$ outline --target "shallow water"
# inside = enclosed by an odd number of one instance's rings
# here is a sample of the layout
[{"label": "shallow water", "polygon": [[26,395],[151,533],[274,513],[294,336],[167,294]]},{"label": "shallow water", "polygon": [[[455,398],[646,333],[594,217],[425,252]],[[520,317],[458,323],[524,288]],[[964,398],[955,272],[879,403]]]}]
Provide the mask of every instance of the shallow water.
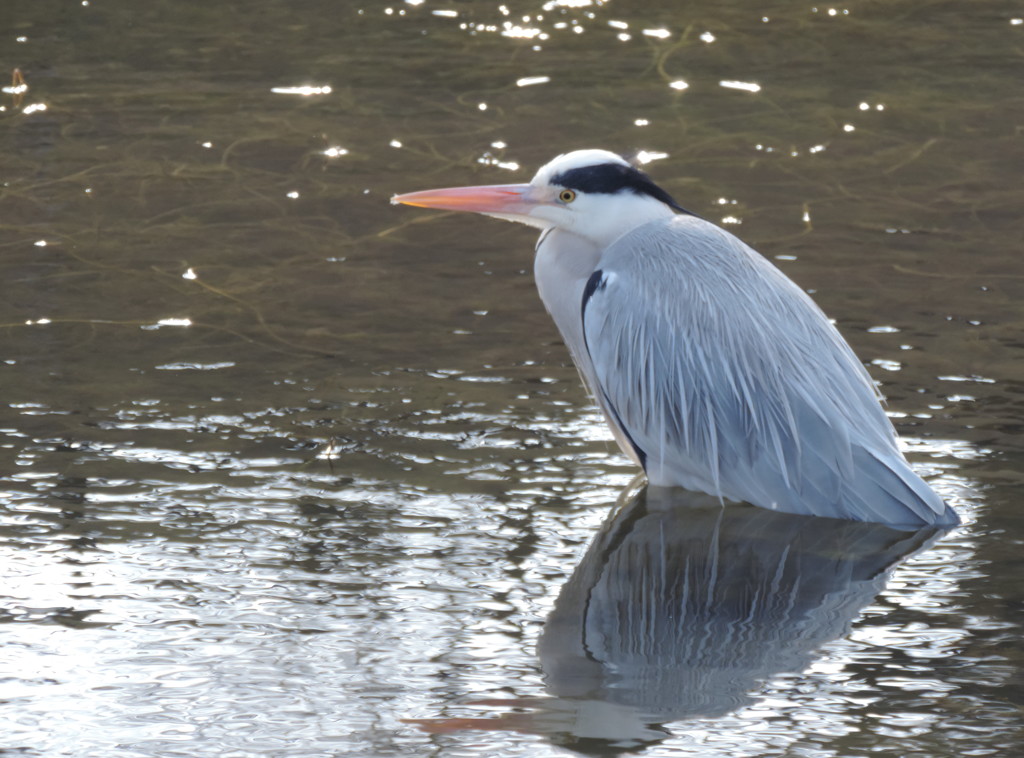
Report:
[{"label": "shallow water", "polygon": [[[634,753],[653,756],[1006,756],[1021,750],[1021,488],[1024,459],[1022,155],[1022,11],[1009,2],[862,3],[839,7],[728,3],[514,2],[260,3],[258,9],[218,3],[37,0],[4,4],[0,65],[22,70],[29,90],[0,93],[0,376],[5,410],[0,421],[0,623],[0,754],[54,756],[560,755]],[[685,502],[661,503],[628,486],[635,472],[610,442],[532,288],[532,230],[488,220],[389,206],[390,194],[433,186],[525,180],[557,152],[594,146],[641,154],[651,174],[687,207],[736,231],[815,295],[877,377],[916,466],[962,513],[966,525],[946,535],[916,534]]]}]

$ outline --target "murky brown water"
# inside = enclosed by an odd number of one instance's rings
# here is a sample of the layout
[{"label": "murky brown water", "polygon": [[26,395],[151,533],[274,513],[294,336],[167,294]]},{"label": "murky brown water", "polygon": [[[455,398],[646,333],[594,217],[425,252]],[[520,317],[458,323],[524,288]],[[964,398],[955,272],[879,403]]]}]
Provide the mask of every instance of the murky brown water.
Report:
[{"label": "murky brown water", "polygon": [[[224,3],[6,0],[0,12],[0,67],[23,71],[29,91],[0,94],[0,380],[6,410],[0,420],[0,754],[51,756],[550,756],[634,751],[647,756],[1009,756],[1021,750],[1021,507],[1024,414],[1023,9],[1003,2],[806,4],[563,2]],[[879,379],[915,463],[966,518],[966,526],[940,538],[686,502],[653,503],[625,488],[635,472],[614,450],[532,288],[532,231],[488,220],[390,207],[390,194],[433,186],[524,180],[555,154],[583,146],[647,152],[649,172],[691,209],[736,231],[814,293]]]}]

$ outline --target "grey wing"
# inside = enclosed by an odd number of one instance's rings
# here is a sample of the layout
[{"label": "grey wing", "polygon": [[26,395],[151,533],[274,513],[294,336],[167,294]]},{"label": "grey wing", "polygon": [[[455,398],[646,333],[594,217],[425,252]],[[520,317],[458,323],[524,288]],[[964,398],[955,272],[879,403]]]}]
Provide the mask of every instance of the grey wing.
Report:
[{"label": "grey wing", "polygon": [[611,245],[584,291],[582,310],[585,345],[593,365],[597,394],[611,422],[621,428],[654,485],[685,487],[782,511],[893,524],[956,523],[956,516],[905,462],[868,374],[842,338],[809,297],[768,262],[731,235],[699,219],[676,217],[671,223],[648,224]]}]

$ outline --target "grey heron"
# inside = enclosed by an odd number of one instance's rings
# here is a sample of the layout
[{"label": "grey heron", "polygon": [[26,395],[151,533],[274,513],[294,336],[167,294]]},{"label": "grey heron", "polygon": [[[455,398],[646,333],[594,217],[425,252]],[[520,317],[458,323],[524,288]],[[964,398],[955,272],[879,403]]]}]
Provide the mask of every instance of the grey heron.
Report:
[{"label": "grey heron", "polygon": [[581,150],[562,155],[543,166],[529,183],[429,190],[394,196],[391,202],[430,208],[475,212],[541,228],[533,269],[540,297],[556,324],[587,387],[602,410],[621,450],[645,470],[650,486],[684,488],[779,511],[905,526],[958,524],[960,518],[907,463],[871,378],[848,344],[809,296],[770,262],[727,231],[687,211],[645,174],[619,155],[603,150]]}]

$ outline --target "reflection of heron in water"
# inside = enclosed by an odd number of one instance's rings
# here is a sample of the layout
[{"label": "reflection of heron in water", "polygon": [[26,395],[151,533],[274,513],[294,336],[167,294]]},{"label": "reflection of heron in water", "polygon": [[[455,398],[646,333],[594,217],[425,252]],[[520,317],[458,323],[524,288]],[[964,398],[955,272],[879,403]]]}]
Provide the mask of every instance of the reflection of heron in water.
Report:
[{"label": "reflection of heron in water", "polygon": [[888,570],[938,532],[933,529],[908,533],[879,525],[790,515],[745,507],[721,507],[717,499],[678,491],[642,489],[624,504],[603,527],[559,597],[540,640],[539,653],[552,695],[577,700],[579,727],[587,723],[588,710],[599,718],[589,723],[607,737],[618,740],[629,734],[643,741],[647,723],[720,716],[751,702],[750,690],[775,673],[803,671],[819,646],[846,633],[857,613],[883,588]]},{"label": "reflection of heron in water", "polygon": [[[811,663],[817,647],[846,633],[857,614],[883,587],[889,571],[900,560],[928,543],[939,530],[899,531],[881,525],[776,513],[746,506],[721,506],[719,499],[680,490],[633,490],[602,528],[558,598],[539,641],[539,656],[551,697],[506,703],[537,709],[493,721],[463,720],[463,728],[507,729],[544,734],[562,746],[635,748],[664,739],[668,732],[658,725],[687,718],[722,716],[754,701],[758,684],[781,672],[800,672]],[[419,722],[429,729],[461,720]]]}]

